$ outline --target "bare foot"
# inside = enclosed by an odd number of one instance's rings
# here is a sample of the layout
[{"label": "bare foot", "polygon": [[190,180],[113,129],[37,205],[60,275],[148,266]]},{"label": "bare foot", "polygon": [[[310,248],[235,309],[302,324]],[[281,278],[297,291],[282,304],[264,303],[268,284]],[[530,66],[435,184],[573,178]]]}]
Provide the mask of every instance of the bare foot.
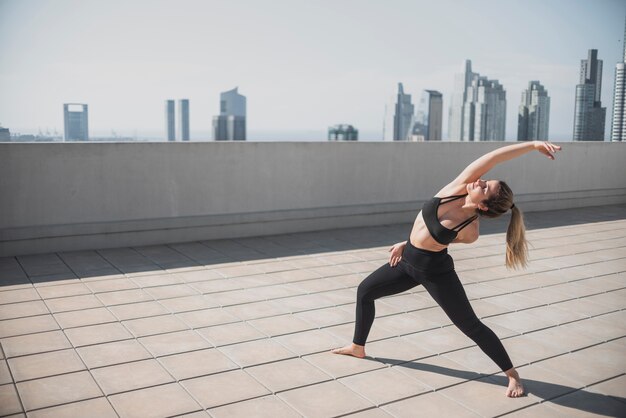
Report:
[{"label": "bare foot", "polygon": [[515,371],[514,375],[509,375],[509,382],[508,387],[506,391],[506,396],[514,398],[520,397],[524,395],[524,388],[521,382],[519,375]]},{"label": "bare foot", "polygon": [[364,347],[353,343],[342,348],[331,350],[332,353],[337,354],[348,355],[353,356],[359,358],[365,358],[365,351]]}]

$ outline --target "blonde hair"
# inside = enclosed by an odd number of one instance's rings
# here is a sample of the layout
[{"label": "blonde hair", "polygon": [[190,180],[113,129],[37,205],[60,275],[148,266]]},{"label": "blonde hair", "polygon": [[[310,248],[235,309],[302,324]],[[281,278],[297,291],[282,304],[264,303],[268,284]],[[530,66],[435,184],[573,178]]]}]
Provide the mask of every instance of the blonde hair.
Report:
[{"label": "blonde hair", "polygon": [[526,267],[528,263],[528,245],[525,236],[525,227],[523,215],[519,208],[513,204],[513,193],[509,186],[503,181],[499,181],[499,189],[498,193],[483,202],[488,209],[484,211],[477,210],[480,216],[495,218],[500,216],[505,213],[510,209],[512,212],[506,235],[506,267],[516,269]]}]

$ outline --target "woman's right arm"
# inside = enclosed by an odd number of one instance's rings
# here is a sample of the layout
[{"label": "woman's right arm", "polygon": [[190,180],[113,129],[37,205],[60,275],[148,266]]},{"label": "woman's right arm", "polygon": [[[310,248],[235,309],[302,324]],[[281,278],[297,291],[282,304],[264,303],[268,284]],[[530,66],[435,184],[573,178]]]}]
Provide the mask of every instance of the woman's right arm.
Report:
[{"label": "woman's right arm", "polygon": [[482,156],[468,165],[452,183],[454,185],[467,184],[475,181],[479,179],[497,165],[501,163],[515,158],[525,154],[531,151],[536,150],[547,156],[549,159],[554,160],[553,153],[561,149],[561,147],[548,142],[536,141],[526,142],[501,147]]}]

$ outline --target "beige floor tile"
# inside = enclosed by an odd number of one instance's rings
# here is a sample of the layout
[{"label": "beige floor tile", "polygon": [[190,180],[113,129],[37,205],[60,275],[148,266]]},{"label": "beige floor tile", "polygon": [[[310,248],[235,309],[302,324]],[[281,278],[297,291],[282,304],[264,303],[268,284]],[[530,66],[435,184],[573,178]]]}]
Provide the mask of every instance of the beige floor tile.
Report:
[{"label": "beige floor tile", "polygon": [[24,406],[27,411],[34,409],[49,407],[96,397],[102,396],[102,393],[89,373],[84,371],[75,373],[67,374],[22,382],[17,384],[17,388]]},{"label": "beige floor tile", "polygon": [[72,347],[70,343],[61,331],[53,331],[20,336],[5,338],[0,341],[5,354],[7,358],[18,356],[45,352],[63,349]]},{"label": "beige floor tile", "polygon": [[233,290],[242,289],[243,287],[242,283],[235,280],[229,279],[219,279],[215,280],[205,281],[189,283],[189,286],[203,294],[210,294],[218,292],[224,292]]},{"label": "beige floor tile", "polygon": [[31,317],[2,320],[0,322],[0,338],[4,338],[8,337],[54,330],[60,329],[57,323],[51,315],[40,315]]},{"label": "beige floor tile", "polygon": [[450,326],[449,327],[439,328],[416,333],[403,337],[405,339],[413,344],[418,346],[425,350],[429,351],[433,354],[441,354],[450,351],[473,346],[474,342],[466,336],[459,330],[456,327]]},{"label": "beige floor tile", "polygon": [[191,296],[186,296],[175,298],[160,300],[160,304],[173,313],[177,313],[200,310],[216,307],[220,305],[208,295],[193,295]]},{"label": "beige floor tile", "polygon": [[[297,289],[303,294],[310,293],[314,293],[333,290],[342,289],[346,287],[339,282],[334,281],[332,278],[324,278],[320,279],[315,279],[296,282],[290,285]],[[342,273],[346,273],[346,271],[342,271]],[[339,274],[337,271],[335,274]]]},{"label": "beige floor tile", "polygon": [[365,348],[367,354],[388,365],[402,363],[430,356],[434,353],[431,350],[425,349],[418,345],[403,337],[396,337],[388,339],[368,343]]},{"label": "beige floor tile", "polygon": [[176,317],[180,319],[192,328],[200,328],[236,322],[240,322],[240,318],[234,316],[226,311],[222,308],[214,308],[212,309],[208,309],[189,312],[186,312],[175,314]]},{"label": "beige floor tile", "polygon": [[11,414],[15,414],[19,413],[23,411],[15,386],[12,384],[0,385],[0,416],[7,416]]},{"label": "beige floor tile", "polygon": [[[280,393],[278,396],[297,411],[307,417],[326,417],[346,414],[368,408],[373,406],[373,404],[352,391],[345,386],[335,381],[331,381]],[[318,402],[321,398],[325,402]]]},{"label": "beige floor tile", "polygon": [[296,418],[301,416],[276,396],[268,396],[219,407],[210,410],[211,416],[218,418],[233,418],[244,417],[267,418],[274,418],[278,417],[285,418]]},{"label": "beige floor tile", "polygon": [[4,360],[0,360],[0,385],[8,384],[9,383],[13,383],[13,379],[9,370],[6,360],[2,359]]},{"label": "beige floor tile", "polygon": [[624,402],[626,401],[626,375],[622,375],[622,376],[588,387],[586,391],[600,394],[604,395],[609,396],[619,401]]},{"label": "beige floor tile", "polygon": [[[526,393],[531,394],[535,397],[545,401],[571,392],[580,388],[580,384],[574,380],[566,376],[557,374],[545,368],[541,367],[541,363],[521,367],[517,369],[521,377]],[[502,375],[496,376],[500,384],[504,384],[506,378]]]},{"label": "beige floor tile", "polygon": [[481,377],[478,373],[467,371],[459,364],[442,356],[434,356],[415,361],[401,364],[393,367],[398,371],[410,377],[435,390],[460,383],[469,379],[473,379]]},{"label": "beige floor tile", "polygon": [[93,309],[86,309],[79,312],[73,311],[54,314],[54,317],[59,324],[63,329],[70,328],[114,322],[118,320],[105,308],[95,308]]},{"label": "beige floor tile", "polygon": [[547,342],[558,341],[558,345],[562,350],[563,353],[587,347],[601,342],[601,339],[585,335],[578,333],[576,329],[570,328],[568,324],[556,326],[528,334],[534,338],[541,339]]},{"label": "beige floor tile", "polygon": [[153,317],[130,320],[122,322],[125,327],[132,332],[135,337],[140,337],[190,329],[187,325],[179,319],[169,313],[168,315],[154,316]]},{"label": "beige floor tile", "polygon": [[8,360],[15,382],[20,382],[25,380],[36,379],[56,375],[85,370],[85,367],[80,358],[73,349],[69,349],[46,353],[17,357]]},{"label": "beige floor tile", "polygon": [[257,266],[259,265],[240,265],[238,266],[226,267],[222,267],[214,270],[218,273],[225,277],[230,278],[244,276],[246,276],[263,273],[262,269]]},{"label": "beige floor tile", "polygon": [[343,341],[332,334],[323,330],[310,330],[312,331],[307,331],[275,337],[273,339],[287,348],[294,353],[300,356],[311,354],[318,352],[323,352],[342,346]]},{"label": "beige floor tile", "polygon": [[223,276],[214,270],[200,269],[202,270],[189,271],[177,273],[178,278],[187,283],[202,281],[205,281],[224,278]]},{"label": "beige floor tile", "polygon": [[68,404],[50,408],[29,412],[28,416],[34,418],[46,418],[69,417],[109,418],[117,418],[117,415],[106,398],[102,397],[101,398],[97,398]]},{"label": "beige floor tile", "polygon": [[569,418],[569,417],[548,406],[546,402],[541,404],[533,404],[526,408],[516,411],[511,414],[505,416],[509,417],[520,418]]},{"label": "beige floor tile", "polygon": [[592,316],[604,314],[608,312],[613,311],[614,309],[588,300],[584,299],[576,299],[564,302],[553,304],[556,308],[574,312],[588,316]]},{"label": "beige floor tile", "polygon": [[67,329],[65,331],[66,336],[72,343],[74,347],[110,342],[128,339],[132,338],[132,335],[119,323],[110,323],[106,324],[103,324]]},{"label": "beige floor tile", "polygon": [[248,368],[246,371],[257,380],[273,392],[278,392],[330,380],[331,377],[301,358],[296,358]]},{"label": "beige floor tile", "polygon": [[618,401],[613,398],[592,392],[585,389],[557,398],[545,403],[548,407],[557,411],[565,417],[604,417],[608,416],[615,417],[620,417],[625,415],[626,409],[626,403]]},{"label": "beige floor tile", "polygon": [[155,301],[149,301],[147,302],[143,302],[121,305],[112,306],[108,308],[120,321],[123,321],[153,316],[169,314],[168,310],[164,308],[161,304]]},{"label": "beige floor tile", "polygon": [[398,418],[414,418],[417,410],[421,416],[428,417],[478,417],[481,416],[473,412],[457,403],[438,393],[428,393],[384,406],[381,408]]},{"label": "beige floor tile", "polygon": [[106,306],[110,306],[131,303],[150,301],[154,300],[152,297],[141,289],[132,289],[130,290],[126,290],[110,292],[103,293],[97,294],[98,299]]},{"label": "beige floor tile", "polygon": [[266,339],[253,341],[220,347],[219,350],[236,363],[242,367],[247,367],[255,365],[282,360],[295,357],[295,354],[291,352],[275,341]]},{"label": "beige floor tile", "polygon": [[267,337],[256,329],[244,322],[238,322],[229,324],[213,326],[211,327],[198,329],[197,332],[203,336],[215,346],[220,346],[254,340]]},{"label": "beige floor tile", "polygon": [[374,408],[351,414],[345,416],[351,418],[392,418],[392,416],[388,413],[379,408]]},{"label": "beige floor tile", "polygon": [[280,335],[294,333],[315,328],[312,324],[301,319],[295,315],[290,314],[284,315],[254,320],[246,321],[251,325],[260,331],[264,334],[272,337]]},{"label": "beige floor tile", "polygon": [[496,373],[501,371],[497,365],[484,353],[478,347],[474,346],[475,347],[466,348],[461,350],[443,354],[443,356],[453,361],[462,365],[465,370],[481,373],[489,374]]},{"label": "beige floor tile", "polygon": [[359,359],[354,357],[334,354],[329,352],[324,352],[316,354],[310,355],[301,358],[313,365],[334,378],[338,378],[350,375],[386,367],[386,365],[370,357]]},{"label": "beige floor tile", "polygon": [[243,304],[255,302],[260,301],[264,299],[261,295],[256,294],[251,290],[244,289],[240,290],[236,290],[223,292],[214,293],[210,296],[221,306],[227,306]]},{"label": "beige floor tile", "polygon": [[354,322],[354,313],[337,307],[332,307],[328,308],[302,312],[292,315],[295,317],[303,320],[318,328],[331,326]]},{"label": "beige floor tile", "polygon": [[91,373],[103,391],[107,396],[117,393],[139,389],[175,381],[166,370],[154,359],[140,361],[105,367],[92,370]]},{"label": "beige floor tile", "polygon": [[28,302],[23,302],[0,305],[0,318],[5,319],[12,319],[30,316],[49,314],[50,312],[43,301],[32,301]]},{"label": "beige floor tile", "polygon": [[201,408],[185,390],[179,384],[173,383],[165,385],[128,392],[110,396],[109,400],[121,418],[157,418],[184,414],[200,410]]},{"label": "beige floor tile", "polygon": [[139,342],[145,346],[156,357],[175,354],[202,349],[210,348],[210,344],[198,334],[193,331],[182,331],[152,336],[139,338]]},{"label": "beige floor tile", "polygon": [[177,274],[163,274],[161,275],[149,275],[137,277],[133,277],[132,281],[136,283],[139,286],[143,288],[172,285],[179,284],[183,282]]},{"label": "beige floor tile", "polygon": [[176,379],[180,380],[232,370],[239,368],[235,363],[217,349],[206,349],[204,350],[194,351],[160,358],[159,360],[163,365]]},{"label": "beige floor tile", "polygon": [[231,403],[245,400],[264,395],[269,394],[269,391],[246,373],[240,370],[236,370],[227,372],[183,381],[181,383],[201,404],[205,408],[212,408]]},{"label": "beige floor tile", "polygon": [[91,290],[83,283],[74,283],[74,284],[51,286],[39,287],[38,291],[42,298],[45,299],[65,297],[82,295],[91,294]]},{"label": "beige floor tile", "polygon": [[505,392],[508,384],[508,378],[499,375],[497,381],[488,378],[471,381],[466,382],[462,384],[441,390],[439,393],[449,398],[482,416],[495,416],[511,412],[529,405],[539,403],[540,399],[530,395],[512,399],[505,396]]},{"label": "beige floor tile", "polygon": [[38,293],[34,288],[30,287],[30,288],[21,289],[5,291],[0,292],[0,304],[17,303],[21,302],[34,301],[40,300],[41,298]]},{"label": "beige floor tile", "polygon": [[[324,331],[329,333],[340,339],[342,341],[341,346],[345,345],[353,340],[354,332],[354,323],[345,324],[324,328]],[[396,333],[383,327],[374,325],[370,331],[367,341],[369,343],[379,340],[395,336]]]},{"label": "beige floor tile", "polygon": [[557,324],[562,324],[586,318],[586,316],[570,310],[564,310],[557,307],[559,305],[550,305],[534,308],[524,311],[525,312],[534,317],[537,317],[541,319],[548,319],[553,322]]},{"label": "beige floor tile", "polygon": [[53,299],[47,299],[45,302],[52,313],[56,313],[102,307],[102,303],[93,295],[89,294],[89,295],[72,296]]},{"label": "beige floor tile", "polygon": [[281,305],[292,312],[300,312],[308,310],[334,306],[335,302],[325,297],[321,294],[313,294],[309,295],[303,295],[284,298],[280,300]]},{"label": "beige floor tile", "polygon": [[405,313],[377,318],[374,322],[373,327],[379,328],[383,328],[392,332],[397,336],[411,334],[429,329],[438,328],[437,324],[421,317],[418,311],[415,313]]},{"label": "beige floor tile", "polygon": [[139,288],[131,279],[127,278],[117,278],[119,279],[95,280],[86,281],[85,284],[93,293],[99,293],[116,291],[120,291]]},{"label": "beige floor tile", "polygon": [[345,377],[338,381],[376,405],[390,402],[432,391],[428,386],[420,384],[410,377],[397,371],[395,367],[376,370],[361,374]]},{"label": "beige floor tile", "polygon": [[121,363],[146,359],[151,357],[150,353],[140,344],[135,339],[115,342],[77,348],[77,351],[87,366],[92,369],[98,367],[108,366]]},{"label": "beige floor tile", "polygon": [[145,288],[144,291],[151,295],[154,299],[159,300],[166,299],[183,297],[187,296],[198,295],[198,292],[189,286],[185,284],[180,284],[176,285],[164,286]]},{"label": "beige floor tile", "polygon": [[520,311],[518,312],[512,312],[491,317],[484,320],[485,325],[490,326],[494,324],[505,327],[520,333],[525,333],[551,327],[557,325],[557,322],[548,317],[541,318],[531,315],[525,311]]},{"label": "beige floor tile", "polygon": [[261,302],[256,302],[239,305],[229,306],[223,309],[244,320],[249,320],[275,316],[289,313],[290,311],[281,305],[279,300],[278,302],[271,301],[259,301]]}]

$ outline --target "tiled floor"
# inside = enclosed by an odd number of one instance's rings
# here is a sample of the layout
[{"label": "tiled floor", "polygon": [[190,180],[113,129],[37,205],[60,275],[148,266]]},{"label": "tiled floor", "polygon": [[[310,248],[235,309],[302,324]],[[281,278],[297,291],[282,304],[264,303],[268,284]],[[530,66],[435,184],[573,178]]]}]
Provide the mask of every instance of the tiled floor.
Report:
[{"label": "tiled floor", "polygon": [[626,416],[626,206],[601,207],[527,214],[532,261],[526,271],[509,271],[504,268],[504,220],[482,222],[483,235],[477,243],[451,247],[457,270],[478,316],[499,335],[525,381],[528,395],[517,400],[504,397],[506,379],[493,363],[449,322],[422,287],[377,302],[377,315],[367,348],[369,357],[362,360],[329,354],[327,350],[351,341],[356,288],[361,280],[386,261],[389,244],[405,239],[410,225],[400,225],[144,247],[0,258],[0,416],[55,417],[331,417],[500,416],[529,417]]}]

